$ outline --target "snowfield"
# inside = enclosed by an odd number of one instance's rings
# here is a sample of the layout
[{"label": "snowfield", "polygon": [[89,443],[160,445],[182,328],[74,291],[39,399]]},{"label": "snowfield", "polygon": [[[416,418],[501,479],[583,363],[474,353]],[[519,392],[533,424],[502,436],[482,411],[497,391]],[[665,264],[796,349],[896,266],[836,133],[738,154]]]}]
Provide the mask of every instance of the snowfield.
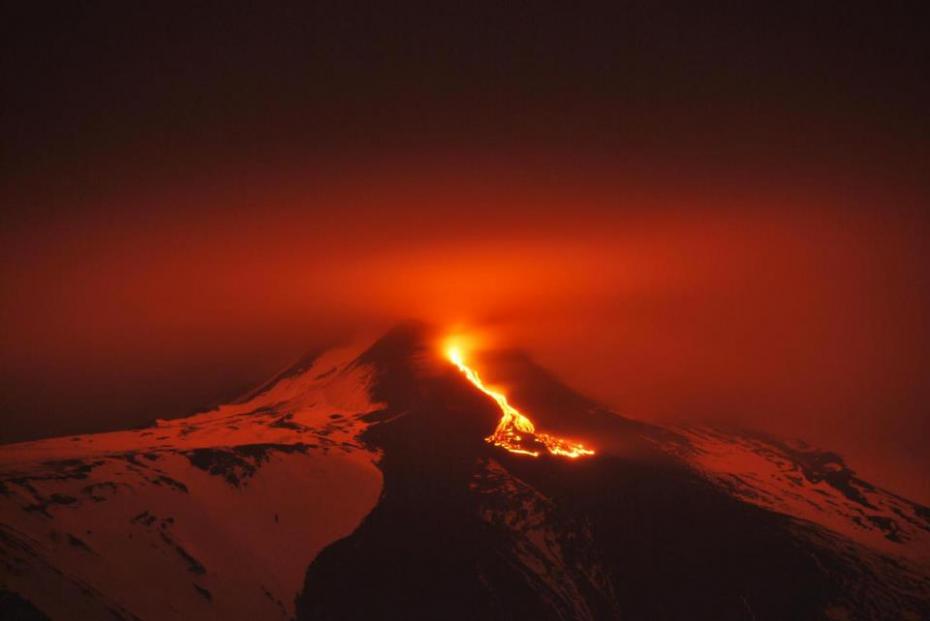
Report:
[{"label": "snowfield", "polygon": [[4,589],[22,594],[51,618],[252,619],[292,618],[306,567],[325,545],[350,533],[378,501],[382,476],[375,464],[378,454],[361,446],[356,438],[366,425],[360,418],[380,407],[369,399],[370,371],[354,363],[358,350],[348,349],[325,354],[304,368],[294,368],[247,400],[183,419],[160,421],[145,429],[59,438],[0,447],[0,555]]}]

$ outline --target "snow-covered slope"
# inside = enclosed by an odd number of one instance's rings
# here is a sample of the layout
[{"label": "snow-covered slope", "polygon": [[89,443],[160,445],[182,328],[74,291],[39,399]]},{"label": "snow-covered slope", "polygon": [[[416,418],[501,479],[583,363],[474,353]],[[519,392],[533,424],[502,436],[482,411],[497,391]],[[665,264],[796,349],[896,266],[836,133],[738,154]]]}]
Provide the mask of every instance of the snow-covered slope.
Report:
[{"label": "snow-covered slope", "polygon": [[290,618],[308,564],[325,545],[350,533],[377,502],[382,478],[374,464],[377,454],[362,447],[355,438],[366,425],[360,418],[379,407],[369,399],[370,369],[352,362],[358,351],[344,350],[327,353],[304,367],[295,368],[248,400],[183,419],[160,422],[146,429],[60,438],[0,447],[0,558],[3,589],[19,593],[52,618],[226,619]]},{"label": "snow-covered slope", "polygon": [[819,450],[801,441],[789,442],[758,433],[702,427],[682,427],[674,430],[681,435],[682,442],[664,442],[662,447],[681,457],[709,479],[735,497],[758,506],[801,520],[813,523],[877,551],[907,559],[930,567],[930,510],[859,478],[836,453]]}]

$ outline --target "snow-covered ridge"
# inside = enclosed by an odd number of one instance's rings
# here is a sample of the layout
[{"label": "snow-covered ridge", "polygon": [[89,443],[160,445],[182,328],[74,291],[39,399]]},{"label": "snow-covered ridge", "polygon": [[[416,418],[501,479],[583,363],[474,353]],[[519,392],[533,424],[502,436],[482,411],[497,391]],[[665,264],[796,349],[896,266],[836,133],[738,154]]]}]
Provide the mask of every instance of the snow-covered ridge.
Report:
[{"label": "snow-covered ridge", "polygon": [[381,487],[381,474],[374,464],[379,456],[356,440],[366,426],[362,416],[380,407],[369,398],[370,369],[355,362],[360,348],[350,348],[327,353],[243,401],[182,419],[160,421],[146,429],[63,437],[0,447],[0,567],[3,589],[21,594],[51,618],[291,618],[306,566],[323,547],[351,532],[376,503]]},{"label": "snow-covered ridge", "polygon": [[663,444],[667,451],[675,453],[733,496],[758,506],[819,525],[877,551],[908,559],[930,567],[930,510],[859,478],[837,454],[816,449],[802,442],[788,442],[758,433],[728,431],[707,427],[675,428],[684,441]]}]

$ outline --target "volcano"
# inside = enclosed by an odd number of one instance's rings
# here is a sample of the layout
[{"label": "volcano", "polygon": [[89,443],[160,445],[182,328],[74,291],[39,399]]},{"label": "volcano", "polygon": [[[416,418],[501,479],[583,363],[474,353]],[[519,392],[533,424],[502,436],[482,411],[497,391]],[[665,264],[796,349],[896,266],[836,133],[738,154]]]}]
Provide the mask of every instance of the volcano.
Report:
[{"label": "volcano", "polygon": [[513,388],[508,397],[549,435],[581,439],[593,449],[576,460],[544,452],[534,457],[512,452],[485,440],[501,421],[501,406],[435,351],[435,333],[421,324],[401,324],[373,343],[313,354],[239,401],[183,419],[160,420],[143,429],[56,438],[0,447],[0,610],[4,619],[758,619],[930,619],[930,510],[858,477],[839,455],[758,433],[703,426],[661,426],[628,419],[573,391],[518,351],[497,352],[482,360]]}]

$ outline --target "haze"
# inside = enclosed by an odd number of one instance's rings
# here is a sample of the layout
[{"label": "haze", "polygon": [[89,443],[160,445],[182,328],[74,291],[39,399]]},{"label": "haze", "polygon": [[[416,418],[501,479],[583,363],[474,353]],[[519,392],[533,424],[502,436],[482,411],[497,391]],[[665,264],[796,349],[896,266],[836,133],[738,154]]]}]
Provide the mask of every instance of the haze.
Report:
[{"label": "haze", "polygon": [[484,330],[502,347],[521,347],[569,383],[631,417],[655,421],[726,422],[797,437],[841,453],[865,478],[930,503],[928,340],[927,114],[929,102],[923,21],[884,9],[751,7],[730,12],[702,6],[646,10],[622,5],[603,17],[567,8],[527,17],[517,5],[481,10],[411,7],[368,11],[352,5],[325,11],[315,4],[301,11],[159,13],[128,5],[112,10],[78,5],[46,15],[9,16],[15,32],[5,39],[0,289],[0,441],[127,427],[194,411],[236,397],[308,351],[409,318]]}]

